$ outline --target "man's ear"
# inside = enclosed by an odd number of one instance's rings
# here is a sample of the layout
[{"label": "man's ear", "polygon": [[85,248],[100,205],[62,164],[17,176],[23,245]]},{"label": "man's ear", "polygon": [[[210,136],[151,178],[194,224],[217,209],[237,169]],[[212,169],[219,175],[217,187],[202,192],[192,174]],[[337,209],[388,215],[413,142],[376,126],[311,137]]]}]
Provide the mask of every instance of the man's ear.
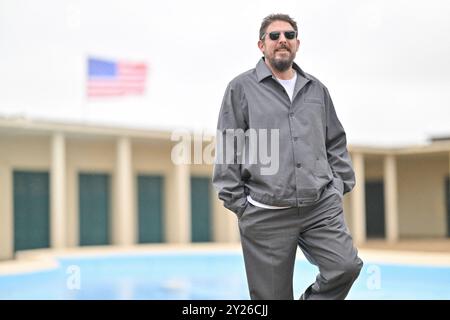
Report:
[{"label": "man's ear", "polygon": [[263,54],[264,54],[264,42],[261,40],[259,40],[258,43],[258,47]]},{"label": "man's ear", "polygon": [[297,39],[297,50],[296,50],[297,52],[300,46],[300,41],[301,40]]}]

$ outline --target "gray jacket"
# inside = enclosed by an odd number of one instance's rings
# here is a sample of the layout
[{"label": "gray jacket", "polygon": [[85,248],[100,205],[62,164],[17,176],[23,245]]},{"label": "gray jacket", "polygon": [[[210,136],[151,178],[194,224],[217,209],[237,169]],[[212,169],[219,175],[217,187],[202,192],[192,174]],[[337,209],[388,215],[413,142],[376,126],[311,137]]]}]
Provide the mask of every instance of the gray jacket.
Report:
[{"label": "gray jacket", "polygon": [[[275,206],[304,206],[313,203],[319,199],[324,188],[331,182],[339,190],[342,195],[352,190],[355,184],[355,178],[346,144],[346,134],[337,116],[327,88],[314,77],[304,72],[294,63],[293,67],[297,73],[297,77],[292,102],[283,87],[272,74],[262,58],[254,68],[238,76],[229,83],[224,96],[217,125],[217,141],[223,141],[216,144],[216,158],[212,181],[220,199],[224,201],[224,206],[239,215],[243,212],[247,204],[247,194],[253,199],[262,203]],[[279,135],[269,139],[269,148],[274,142],[279,144],[278,171],[273,174],[262,174],[264,164],[237,160],[242,153],[235,138],[232,152],[235,162],[231,163],[217,159],[229,157],[230,151],[225,141],[230,129],[245,131],[266,129],[268,133],[275,128]],[[247,134],[243,146],[248,149],[249,140]]]}]

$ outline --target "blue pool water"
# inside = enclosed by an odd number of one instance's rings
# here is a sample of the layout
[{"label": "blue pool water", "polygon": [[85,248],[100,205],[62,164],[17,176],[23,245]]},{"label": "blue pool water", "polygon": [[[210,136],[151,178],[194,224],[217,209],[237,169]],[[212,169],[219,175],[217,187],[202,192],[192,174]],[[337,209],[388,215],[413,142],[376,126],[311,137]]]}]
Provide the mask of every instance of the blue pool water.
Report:
[{"label": "blue pool water", "polygon": [[[0,275],[0,299],[170,299],[174,300],[179,299],[249,299],[242,255],[238,253],[159,253],[157,254],[100,256],[96,257],[58,258],[60,267],[52,270],[11,275]],[[347,299],[450,299],[450,267],[421,266],[378,263],[366,261],[364,266]],[[295,297],[297,298],[303,290],[313,282],[317,273],[317,268],[306,261],[298,259],[296,263],[294,278]]]}]

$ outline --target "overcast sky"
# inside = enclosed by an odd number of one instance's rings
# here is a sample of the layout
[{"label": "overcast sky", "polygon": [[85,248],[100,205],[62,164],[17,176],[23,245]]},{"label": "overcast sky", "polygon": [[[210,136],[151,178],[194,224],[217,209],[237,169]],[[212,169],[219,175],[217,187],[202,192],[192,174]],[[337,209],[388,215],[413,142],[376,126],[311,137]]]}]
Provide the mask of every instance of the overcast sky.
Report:
[{"label": "overcast sky", "polygon": [[[228,82],[237,75],[255,66],[261,55],[257,47],[258,30],[263,17],[274,12],[288,13],[298,21],[301,45],[296,60],[302,69],[320,79],[329,88],[339,117],[347,132],[350,144],[391,145],[423,143],[432,135],[450,135],[450,2],[445,0],[411,1],[337,1],[327,0],[305,1],[253,0],[199,1],[67,0],[0,0],[0,115],[21,115],[30,117],[145,128],[170,129],[183,128],[214,133],[223,93]],[[118,60],[144,61],[150,66],[146,95],[90,101],[85,98],[86,59],[88,55]]]}]

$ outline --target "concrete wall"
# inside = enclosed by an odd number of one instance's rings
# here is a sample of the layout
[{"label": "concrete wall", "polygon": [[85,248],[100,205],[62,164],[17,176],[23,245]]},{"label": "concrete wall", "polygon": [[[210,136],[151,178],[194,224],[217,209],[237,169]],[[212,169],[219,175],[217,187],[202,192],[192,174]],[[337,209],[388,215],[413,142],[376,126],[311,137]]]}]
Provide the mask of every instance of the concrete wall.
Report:
[{"label": "concrete wall", "polygon": [[[399,234],[400,238],[420,237],[447,237],[446,199],[444,182],[449,173],[449,158],[448,153],[420,155],[414,154],[396,156],[397,168],[399,227]],[[384,159],[382,156],[366,155],[364,158],[364,172],[366,181],[385,181],[384,174]],[[352,195],[351,192],[344,200],[344,206],[347,223],[352,231],[352,215],[350,203]]]},{"label": "concrete wall", "polygon": [[447,232],[446,215],[446,203],[444,182],[449,170],[449,159],[447,154],[436,155],[418,155],[402,156],[398,158],[399,214],[400,237],[445,237]]},{"label": "concrete wall", "polygon": [[[101,173],[109,175],[111,185],[110,208],[114,209],[112,194],[115,186],[114,176],[115,162],[115,141],[111,139],[107,140],[86,139],[75,139],[67,138],[66,143],[67,175],[67,202],[68,206],[67,210],[68,216],[68,245],[72,247],[79,245],[79,221],[78,216],[79,208],[78,204],[79,192],[78,177],[80,173]],[[115,243],[114,234],[114,219],[111,219],[112,223],[110,226],[110,233],[113,237],[112,242]]]},{"label": "concrete wall", "polygon": [[[176,238],[172,233],[168,226],[178,222],[172,219],[173,215],[169,214],[174,211],[173,205],[174,201],[174,196],[172,184],[174,183],[172,174],[173,170],[173,165],[166,159],[170,159],[170,152],[171,148],[170,144],[161,142],[157,143],[143,142],[133,142],[132,150],[133,168],[133,176],[135,187],[134,202],[138,204],[137,183],[137,175],[160,175],[164,177],[164,188],[163,192],[164,196],[163,205],[163,225],[165,226],[164,235],[164,240],[166,241]],[[137,207],[136,205],[134,214],[137,216]]]},{"label": "concrete wall", "polygon": [[[363,175],[366,181],[369,180],[383,180],[383,157],[379,156],[370,156],[364,155],[363,163],[364,167],[364,172],[359,172],[355,168],[355,175],[358,176]],[[354,214],[352,207],[352,201],[356,200],[353,198],[356,190],[362,187],[360,185],[356,184],[353,190],[345,195],[343,204],[344,210],[344,215],[346,223],[351,232],[353,233],[355,229],[354,222]],[[353,162],[353,156],[352,159]]]},{"label": "concrete wall", "polygon": [[14,226],[13,213],[13,174],[14,170],[41,171],[49,171],[50,161],[50,142],[49,137],[28,135],[11,136],[7,135],[0,136],[0,237],[0,260],[12,258],[13,252]]},{"label": "concrete wall", "polygon": [[365,173],[366,181],[371,180],[383,180],[384,169],[383,166],[383,157],[377,156],[365,156]]},{"label": "concrete wall", "polygon": [[[237,222],[237,218],[235,214],[224,207],[223,206],[223,202],[219,200],[216,192],[212,186],[210,192],[213,220],[212,227],[212,236],[214,241],[219,242],[239,242],[239,236]],[[191,167],[191,175],[194,176],[206,177],[210,179],[212,178],[212,172],[213,168],[212,165],[206,164],[193,164]]]}]

